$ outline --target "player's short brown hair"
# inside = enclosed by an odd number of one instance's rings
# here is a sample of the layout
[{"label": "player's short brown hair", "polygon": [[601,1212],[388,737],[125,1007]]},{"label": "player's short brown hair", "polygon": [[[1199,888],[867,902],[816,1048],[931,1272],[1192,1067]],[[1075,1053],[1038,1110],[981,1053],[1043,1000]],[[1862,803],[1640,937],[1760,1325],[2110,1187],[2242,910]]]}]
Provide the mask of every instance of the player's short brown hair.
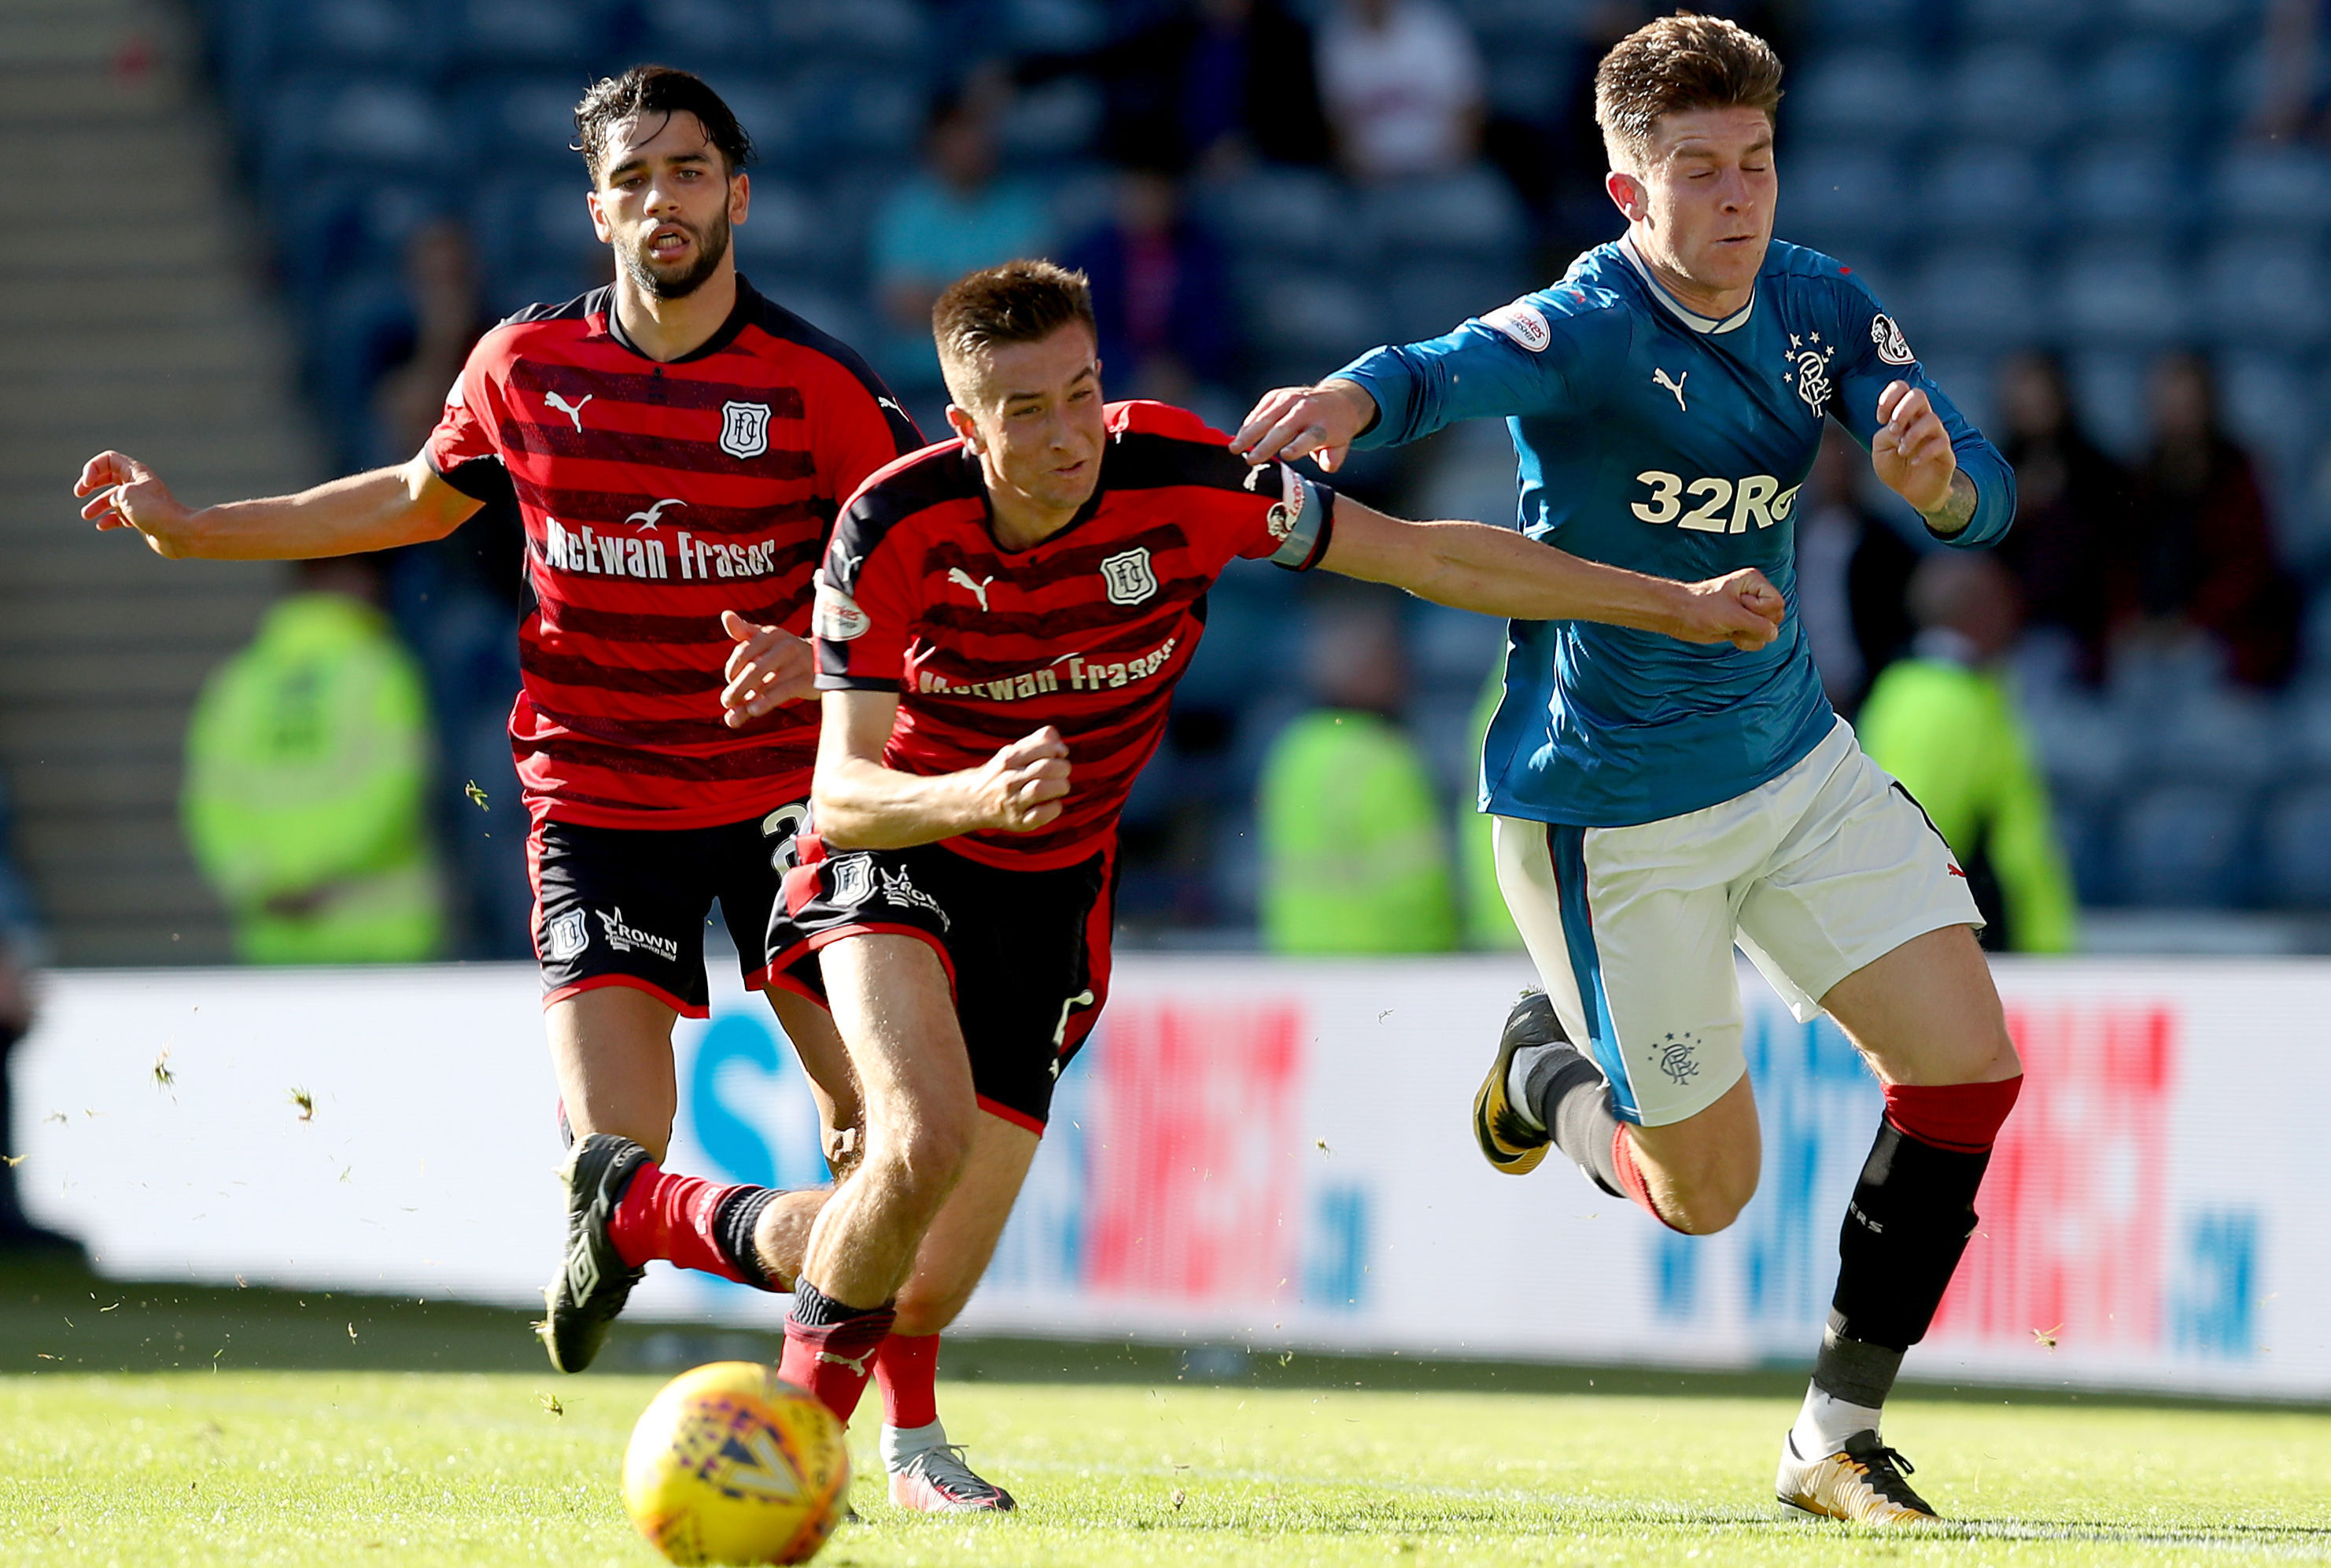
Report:
[{"label": "player's short brown hair", "polygon": [[752,140],[728,106],[709,84],[692,72],[662,65],[642,64],[595,82],[573,112],[579,136],[574,148],[581,153],[595,185],[607,166],[616,127],[646,117],[689,113],[699,119],[711,145],[721,153],[728,175],[733,176],[753,160]]},{"label": "player's short brown hair", "polygon": [[1727,19],[1681,12],[1653,21],[1621,40],[1602,59],[1595,74],[1595,118],[1613,165],[1639,166],[1650,146],[1658,120],[1664,115],[1711,109],[1750,107],[1774,119],[1782,93],[1783,65],[1769,43]]},{"label": "player's short brown hair", "polygon": [[943,291],[932,309],[932,329],[944,373],[947,371],[951,395],[957,390],[953,372],[994,345],[1040,342],[1068,325],[1080,325],[1098,340],[1098,329],[1087,275],[1042,259],[1018,260],[967,274]]}]

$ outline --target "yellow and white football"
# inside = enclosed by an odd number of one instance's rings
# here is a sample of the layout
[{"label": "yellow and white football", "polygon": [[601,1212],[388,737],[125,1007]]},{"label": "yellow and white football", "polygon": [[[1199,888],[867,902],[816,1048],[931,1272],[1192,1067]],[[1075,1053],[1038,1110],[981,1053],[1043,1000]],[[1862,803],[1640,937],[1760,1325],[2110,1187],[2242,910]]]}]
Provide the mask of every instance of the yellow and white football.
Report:
[{"label": "yellow and white football", "polygon": [[623,1491],[627,1510],[639,1531],[671,1562],[682,1565],[804,1563],[819,1551],[845,1511],[850,1469],[842,1430],[837,1419],[808,1392],[779,1379],[773,1366],[726,1361],[697,1367],[667,1384],[640,1416],[626,1451]]}]

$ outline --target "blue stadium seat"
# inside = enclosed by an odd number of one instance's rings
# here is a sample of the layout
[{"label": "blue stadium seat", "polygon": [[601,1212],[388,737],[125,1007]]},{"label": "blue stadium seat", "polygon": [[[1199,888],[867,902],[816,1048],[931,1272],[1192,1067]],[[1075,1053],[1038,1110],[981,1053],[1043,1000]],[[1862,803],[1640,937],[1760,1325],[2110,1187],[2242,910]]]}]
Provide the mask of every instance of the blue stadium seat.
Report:
[{"label": "blue stadium seat", "polygon": [[2117,838],[2119,892],[2128,903],[2164,907],[2227,908],[2242,904],[2253,891],[2250,801],[2241,793],[2206,785],[2169,784],[2148,791],[2130,804],[2122,816]]},{"label": "blue stadium seat", "polygon": [[2331,303],[2323,297],[2321,252],[2303,242],[2239,235],[2228,239],[2211,253],[2200,273],[2203,318],[2222,339],[2250,345],[2275,345],[2298,350],[2320,344],[2331,330]]},{"label": "blue stadium seat", "polygon": [[412,82],[390,79],[364,81],[306,78],[288,83],[275,92],[269,109],[270,131],[262,147],[263,183],[270,198],[280,204],[295,194],[300,183],[314,174],[338,172],[352,175],[421,175],[435,166],[452,143],[447,113],[432,93]]},{"label": "blue stadium seat", "polygon": [[2042,703],[2035,691],[2027,716],[2042,769],[2056,785],[2070,794],[2103,798],[2117,794],[2129,770],[2132,736],[2117,714],[2103,703],[2077,694],[2060,693]]},{"label": "blue stadium seat", "polygon": [[1017,95],[1004,117],[998,138],[1007,157],[1020,162],[1060,162],[1081,157],[1096,144],[1102,128],[1106,106],[1103,92],[1090,81],[1077,77],[1063,77]]},{"label": "blue stadium seat", "polygon": [[2107,0],[2104,22],[2162,34],[2185,44],[2227,39],[2258,24],[2262,8],[2258,0]]},{"label": "blue stadium seat", "polygon": [[2214,222],[2254,232],[2279,229],[2315,236],[2331,225],[2331,157],[2314,147],[2244,145],[2234,147],[2216,166],[2210,176],[2210,204]]},{"label": "blue stadium seat", "polygon": [[2107,678],[2107,695],[2118,717],[2131,729],[2131,777],[2148,779],[2158,775],[2158,734],[2167,714],[2184,704],[2205,702],[2227,688],[2223,649],[2207,636],[2197,634],[2164,639],[2130,639],[2115,649]]},{"label": "blue stadium seat", "polygon": [[2166,253],[2122,244],[2088,244],[2070,253],[2063,262],[2057,289],[2056,320],[2073,343],[2162,347],[2184,342],[2193,321],[2190,290]]},{"label": "blue stadium seat", "polygon": [[1539,44],[1575,45],[1590,20],[1586,7],[1571,0],[1451,0],[1451,7],[1482,43],[1485,53],[1492,52],[1494,41],[1506,38],[1525,39]]},{"label": "blue stadium seat", "polygon": [[1935,86],[1927,73],[1903,55],[1878,50],[1842,50],[1815,60],[1793,85],[1788,101],[1787,118],[1792,133],[1817,139],[1857,142],[1866,146],[1891,146],[1921,131],[1936,100]]},{"label": "blue stadium seat", "polygon": [[2115,138],[2075,155],[2065,165],[2060,180],[2064,210],[2069,221],[2090,236],[2122,234],[2158,237],[2165,227],[2183,230],[2194,217],[2191,177],[2178,152],[2169,147]]},{"label": "blue stadium seat", "polygon": [[1961,58],[1945,79],[1942,99],[1946,123],[1961,136],[2032,147],[2051,141],[2066,126],[2069,95],[2064,75],[2052,56],[2026,43],[1997,43],[1972,50]]},{"label": "blue stadium seat", "polygon": [[2078,42],[2084,30],[2093,25],[2098,0],[1964,0],[1959,21],[1965,35],[1976,40],[2051,44]]},{"label": "blue stadium seat", "polygon": [[699,71],[765,71],[773,62],[770,7],[755,0],[655,0],[642,7],[640,49],[642,57]]},{"label": "blue stadium seat", "polygon": [[2176,43],[2157,39],[2130,39],[2114,44],[2097,57],[2077,95],[2077,106],[2084,119],[2099,126],[2158,137],[2192,125],[2212,107],[2209,62]]},{"label": "blue stadium seat", "polygon": [[2114,814],[2108,802],[2060,791],[2053,794],[2050,802],[2052,822],[2073,879],[2079,902],[2085,906],[2112,905],[2120,899]]},{"label": "blue stadium seat", "polygon": [[836,222],[814,191],[769,175],[754,184],[747,221],[733,231],[737,263],[757,280],[765,272],[818,278],[833,289],[845,290],[862,280],[854,271],[858,234],[852,226]]},{"label": "blue stadium seat", "polygon": [[812,156],[805,144],[808,139],[802,124],[804,115],[801,94],[753,72],[722,68],[707,71],[708,83],[718,90],[751,139],[765,169],[795,177],[814,177],[834,166],[832,158]]},{"label": "blue stadium seat", "polygon": [[1938,342],[1931,352],[1919,327],[1912,321],[1905,328],[1925,370],[1965,418],[1982,431],[1996,435],[2000,429],[1994,395],[2002,354],[1976,347],[1955,347]]},{"label": "blue stadium seat", "polygon": [[1367,242],[1381,255],[1391,257],[1444,255],[1491,259],[1514,255],[1526,236],[1526,217],[1508,182],[1487,168],[1478,166],[1455,174],[1370,186],[1359,195],[1359,220]]},{"label": "blue stadium seat", "polygon": [[564,68],[578,72],[598,72],[613,68],[615,42],[612,8],[607,0],[441,0],[445,7],[442,23],[452,63],[457,68],[502,71],[517,69]]},{"label": "blue stadium seat", "polygon": [[2267,901],[2284,908],[2331,908],[2331,783],[2317,782],[2284,792],[2270,803],[2260,830],[2262,895]]},{"label": "blue stadium seat", "polygon": [[1389,340],[1380,301],[1356,280],[1330,271],[1275,263],[1261,268],[1239,268],[1249,338],[1267,361],[1300,367],[1299,379],[1307,382],[1371,347]]},{"label": "blue stadium seat", "polygon": [[1909,48],[1924,41],[1937,9],[1924,0],[1814,0],[1807,31],[1809,36],[1854,44]]},{"label": "blue stadium seat", "polygon": [[219,67],[226,85],[224,106],[251,129],[263,112],[272,84],[290,74],[313,73],[377,78],[403,76],[425,82],[437,68],[442,41],[424,0],[251,0],[224,11],[214,30]]},{"label": "blue stadium seat", "polygon": [[1442,336],[1466,320],[1494,309],[1523,293],[1526,280],[1515,268],[1484,258],[1441,258],[1419,257],[1387,269],[1381,281],[1382,320],[1376,329],[1385,341],[1413,341]]},{"label": "blue stadium seat", "polygon": [[2269,461],[2269,476],[2296,475],[2312,453],[2323,428],[2313,366],[2271,347],[2220,355],[2217,366],[2224,413],[2232,434]]},{"label": "blue stadium seat", "polygon": [[932,20],[925,7],[912,0],[785,0],[768,8],[769,24],[779,57],[790,61],[812,53],[871,62],[888,62],[891,70],[919,76],[934,37]]},{"label": "blue stadium seat", "polygon": [[2047,171],[2037,156],[2028,148],[1972,143],[1952,148],[1931,168],[1919,205],[1931,232],[1956,240],[2029,243],[2048,233],[2055,208]]},{"label": "blue stadium seat", "polygon": [[357,271],[395,271],[407,239],[419,223],[440,214],[444,195],[442,185],[381,178],[368,175],[344,175],[305,181],[296,187],[271,215],[279,274],[294,301],[304,309],[314,310],[336,280]]},{"label": "blue stadium seat", "polygon": [[2219,687],[2197,694],[2162,711],[2141,732],[2136,746],[2141,775],[2249,788],[2266,784],[2285,773],[2292,758],[2291,731],[2278,704],[2255,695]]},{"label": "blue stadium seat", "polygon": [[480,76],[468,79],[454,93],[454,111],[468,144],[494,167],[569,171],[580,181],[584,170],[579,155],[572,149],[577,135],[573,111],[585,88],[576,74],[541,74]]},{"label": "blue stadium seat", "polygon": [[1794,150],[1783,166],[1776,232],[1780,237],[1833,252],[1855,253],[1867,244],[1889,244],[1903,234],[1914,217],[1902,164],[1881,152],[1850,144],[1822,143]]},{"label": "blue stadium seat", "polygon": [[1201,187],[1198,205],[1232,252],[1242,257],[1301,257],[1325,260],[1347,252],[1356,227],[1346,187],[1320,170],[1263,166],[1227,182]]},{"label": "blue stadium seat", "polygon": [[585,200],[586,185],[578,159],[565,174],[539,171],[515,173],[482,186],[469,217],[485,275],[496,280],[576,271],[586,258],[604,266],[604,251],[593,230]]},{"label": "blue stadium seat", "polygon": [[1943,347],[1996,350],[2028,343],[2039,326],[2040,287],[2032,269],[2012,250],[1968,248],[1943,252],[1928,262],[1906,299],[1900,299],[1908,331],[1915,331],[1921,353]]},{"label": "blue stadium seat", "polygon": [[2152,356],[2121,347],[2087,348],[2077,341],[2069,345],[2070,378],[2077,404],[2090,435],[2125,461],[2131,459],[2142,449],[2147,427],[2146,382]]}]

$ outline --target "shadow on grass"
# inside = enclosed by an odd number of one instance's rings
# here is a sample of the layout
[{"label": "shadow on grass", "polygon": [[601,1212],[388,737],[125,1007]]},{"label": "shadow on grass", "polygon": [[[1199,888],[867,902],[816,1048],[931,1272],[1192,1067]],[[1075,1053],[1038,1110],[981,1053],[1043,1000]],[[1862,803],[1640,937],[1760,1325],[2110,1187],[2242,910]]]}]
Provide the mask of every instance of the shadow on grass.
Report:
[{"label": "shadow on grass", "polygon": [[[109,1280],[71,1263],[0,1256],[0,1373],[145,1372],[211,1369],[544,1373],[546,1365],[528,1312],[478,1305],[331,1292]],[[1376,1391],[1796,1400],[1804,1389],[1803,1364],[1736,1373],[1255,1350],[1213,1343],[1188,1345],[950,1336],[944,1355],[945,1376],[966,1381],[1348,1389]],[[779,1351],[780,1299],[769,1301],[767,1332],[619,1322],[594,1372],[670,1374],[712,1359],[775,1360]],[[1923,1392],[2027,1405],[2326,1410],[2322,1403],[2214,1401],[2146,1394],[1927,1383]]]}]

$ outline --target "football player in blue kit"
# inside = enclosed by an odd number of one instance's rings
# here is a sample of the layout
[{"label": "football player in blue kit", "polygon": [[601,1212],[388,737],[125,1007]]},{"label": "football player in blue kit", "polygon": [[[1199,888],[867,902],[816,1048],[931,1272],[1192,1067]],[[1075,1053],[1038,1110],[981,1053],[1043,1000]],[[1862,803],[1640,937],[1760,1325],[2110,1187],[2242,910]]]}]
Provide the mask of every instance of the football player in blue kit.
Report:
[{"label": "football player in blue kit", "polygon": [[[1689,1234],[1725,1229],[1753,1195],[1762,1155],[1731,950],[1736,942],[1803,1020],[1828,1012],[1859,1047],[1882,1083],[1886,1112],[1841,1227],[1839,1284],[1805,1402],[1784,1445],[1777,1494],[1805,1511],[1879,1524],[1933,1518],[1880,1434],[1880,1410],[1908,1349],[1926,1334],[1975,1223],[1974,1203],[1991,1149],[2021,1086],[2021,1066],[1974,930],[1981,922],[1962,870],[1908,792],[1869,760],[1824,698],[1806,639],[1793,614],[1772,643],[1750,652],[1586,622],[1512,623],[1503,698],[1484,746],[1481,804],[1493,814],[1498,881],[1546,988],[1515,1008],[1475,1106],[1475,1135],[1496,1169],[1524,1174],[1556,1146],[1599,1185]],[[1849,267],[1774,239],[1774,129],[1783,68],[1766,43],[1726,20],[1679,14],[1652,23],[1616,44],[1598,67],[1595,104],[1626,234],[1580,257],[1561,280],[1430,341],[1374,350],[1319,385],[1266,394],[1232,442],[1251,461],[1310,456],[1332,470],[1351,449],[1413,441],[1461,418],[1505,417],[1519,457],[1521,530],[1583,556],[1676,579],[1758,566],[1793,604],[1793,505],[1830,417],[1870,450],[1877,476],[1955,548],[1996,542],[2014,511],[2010,469],[1925,375],[1900,330]]]}]

